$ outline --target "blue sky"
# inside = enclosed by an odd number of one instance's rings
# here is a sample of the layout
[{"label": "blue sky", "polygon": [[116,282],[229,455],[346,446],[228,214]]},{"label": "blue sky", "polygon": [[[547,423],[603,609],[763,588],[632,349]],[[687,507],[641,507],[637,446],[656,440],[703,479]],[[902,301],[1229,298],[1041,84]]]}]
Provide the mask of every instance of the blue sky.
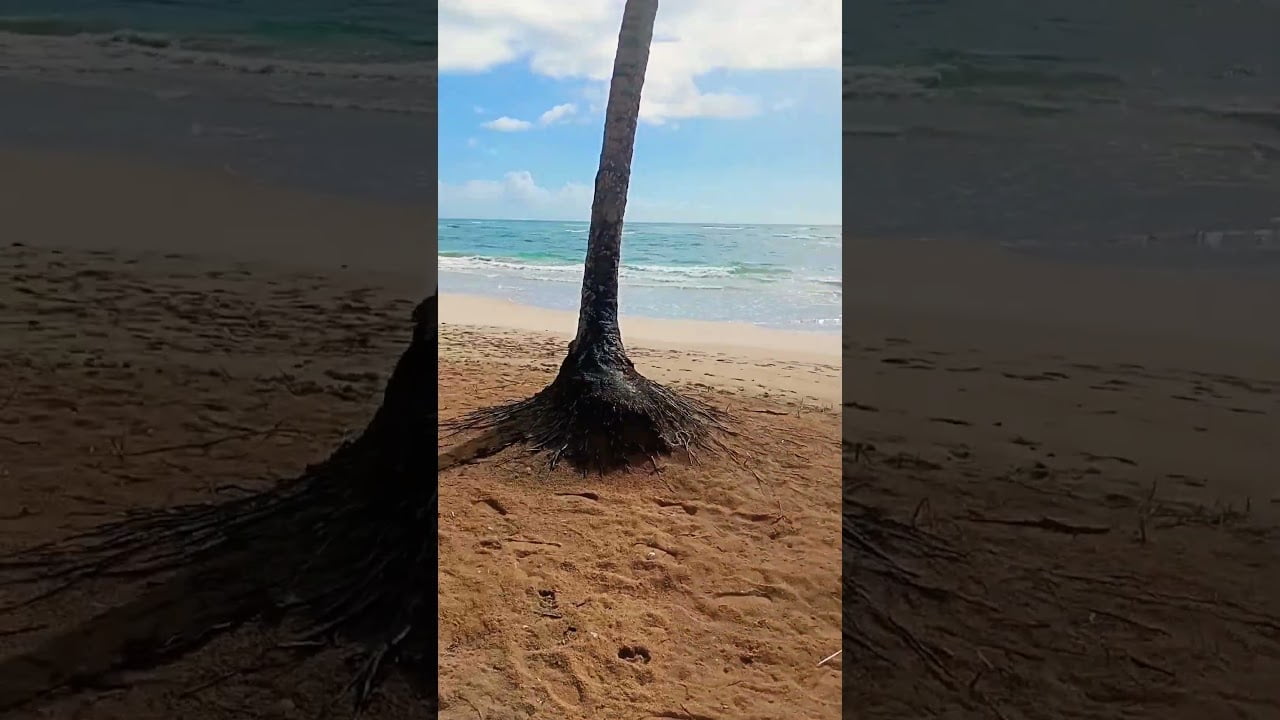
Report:
[{"label": "blue sky", "polygon": [[[830,1],[739,0],[766,14],[759,25],[713,26],[727,9],[723,0],[668,1],[660,7],[636,148],[627,217],[631,221],[839,224],[841,207],[841,102],[839,5]],[[551,0],[447,0],[441,3],[439,106],[440,217],[575,220],[589,217],[592,183],[599,159],[607,84],[621,7],[620,0],[596,0],[573,6]],[[757,52],[765,38],[773,41],[771,52]]]}]

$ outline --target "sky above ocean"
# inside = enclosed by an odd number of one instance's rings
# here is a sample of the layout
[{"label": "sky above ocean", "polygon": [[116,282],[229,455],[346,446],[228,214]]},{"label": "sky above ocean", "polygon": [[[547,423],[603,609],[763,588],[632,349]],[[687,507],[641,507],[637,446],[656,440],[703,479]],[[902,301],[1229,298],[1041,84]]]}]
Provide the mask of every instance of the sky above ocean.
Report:
[{"label": "sky above ocean", "polygon": [[[628,206],[629,221],[839,224],[841,213],[840,3],[836,0],[690,0],[660,5],[642,103]],[[573,220],[588,217],[602,136],[604,106],[622,10],[622,0],[495,2],[486,0],[452,0],[441,4],[439,60],[439,196],[441,216]],[[751,21],[724,23],[726,17]]]}]

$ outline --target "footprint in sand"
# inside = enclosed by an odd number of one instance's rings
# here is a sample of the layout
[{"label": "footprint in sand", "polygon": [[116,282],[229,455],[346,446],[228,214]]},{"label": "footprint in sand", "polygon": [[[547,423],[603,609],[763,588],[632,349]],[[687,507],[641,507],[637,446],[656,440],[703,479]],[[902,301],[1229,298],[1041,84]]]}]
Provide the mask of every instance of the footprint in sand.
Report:
[{"label": "footprint in sand", "polygon": [[629,662],[635,662],[647,664],[652,660],[652,654],[644,645],[623,645],[618,652],[618,657],[623,660]]}]

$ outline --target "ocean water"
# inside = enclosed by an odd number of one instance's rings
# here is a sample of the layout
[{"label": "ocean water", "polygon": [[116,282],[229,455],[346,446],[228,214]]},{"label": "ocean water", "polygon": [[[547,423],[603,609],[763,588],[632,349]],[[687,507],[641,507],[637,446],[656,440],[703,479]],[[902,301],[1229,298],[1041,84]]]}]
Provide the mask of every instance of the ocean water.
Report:
[{"label": "ocean water", "polygon": [[[785,329],[831,332],[841,331],[841,227],[835,226],[627,223],[624,229],[620,297],[623,313],[637,316],[738,322]],[[438,261],[440,291],[489,295],[548,308],[574,310],[578,308],[589,222],[441,219],[438,223],[439,240]]]},{"label": "ocean water", "polygon": [[303,60],[370,62],[426,61],[435,59],[435,4],[403,0],[0,0],[0,31],[17,35],[53,37],[91,37],[100,42],[130,44],[158,51],[187,50]]},{"label": "ocean water", "polygon": [[[933,237],[1004,243],[1025,247],[1095,247],[1130,236],[1186,238],[1198,232],[1249,232],[1273,227],[1280,214],[1280,8],[1280,0],[1072,0],[862,0],[844,17],[845,225],[851,235],[863,238]],[[1166,253],[1161,242],[1135,253],[1123,241],[1126,264]]]},{"label": "ocean water", "polygon": [[[435,7],[415,0],[0,0],[0,144],[129,155],[243,175],[266,183],[399,203],[424,203],[435,190]],[[425,247],[430,228],[424,228],[424,266],[432,255]]]},{"label": "ocean water", "polygon": [[0,76],[76,86],[140,91],[176,104],[193,97],[216,97],[224,100],[328,109],[423,115],[435,112],[435,7],[410,0],[117,0],[0,0]]},{"label": "ocean water", "polygon": [[[1250,233],[1278,227],[1280,199],[1280,0],[1021,0],[859,0],[844,17],[845,227],[857,239],[958,238],[1107,262],[1118,245],[1125,264],[1167,264],[1160,242],[1133,247],[1132,237],[1184,239],[1202,233]],[[431,197],[435,160],[435,6],[414,0],[0,0],[0,143],[151,153],[160,158],[238,171],[271,182],[410,203]],[[1177,250],[1172,262],[1209,268],[1257,261],[1249,251],[1215,256]]]}]

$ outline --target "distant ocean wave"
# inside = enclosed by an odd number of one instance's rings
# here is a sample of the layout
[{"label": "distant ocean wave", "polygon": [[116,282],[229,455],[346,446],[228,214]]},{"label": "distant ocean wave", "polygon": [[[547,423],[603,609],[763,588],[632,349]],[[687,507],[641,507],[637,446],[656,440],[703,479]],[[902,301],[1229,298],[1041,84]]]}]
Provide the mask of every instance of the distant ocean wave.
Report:
[{"label": "distant ocean wave", "polygon": [[374,8],[359,3],[325,0],[300,9],[269,0],[247,5],[190,0],[166,0],[162,3],[125,3],[104,8],[91,3],[79,9],[74,2],[55,15],[47,12],[47,3],[15,0],[4,4],[7,11],[29,9],[29,13],[0,16],[0,32],[17,36],[90,38],[98,42],[109,41],[155,49],[175,49],[261,56],[379,61],[428,60],[435,58],[435,16],[423,3],[384,1]]},{"label": "distant ocean wave", "polygon": [[30,20],[0,19],[0,45],[7,60],[15,62],[25,61],[34,67],[53,69],[94,70],[90,63],[108,61],[106,70],[118,69],[126,63],[132,63],[133,71],[168,67],[213,68],[269,74],[276,72],[294,72],[311,76],[337,75],[382,80],[393,80],[435,73],[434,52],[404,55],[346,51],[340,47],[308,46],[278,46],[256,36],[226,35],[202,35],[184,36],[126,28],[107,30],[79,25],[48,25],[49,32],[15,32],[14,27],[42,28],[46,26]]},{"label": "distant ocean wave", "polygon": [[[721,223],[634,223],[625,228],[620,278],[627,312],[643,316],[729,321],[822,332],[839,331],[842,294],[840,249],[842,230],[839,226],[807,225],[760,225]],[[438,269],[442,291],[493,295],[520,302],[567,310],[578,306],[588,222],[445,219],[439,221]]]},{"label": "distant ocean wave", "polygon": [[954,94],[966,91],[1020,91],[1061,94],[1072,92],[1097,91],[1125,86],[1125,79],[1119,75],[1062,58],[1012,54],[1004,55],[937,51],[930,62],[892,66],[850,65],[844,69],[844,96],[848,99],[882,99],[936,96],[946,93]]},{"label": "distant ocean wave", "polygon": [[[759,263],[734,263],[726,265],[665,265],[624,263],[620,275],[623,283],[641,287],[679,287],[685,289],[720,290],[733,287],[746,288],[751,284],[766,284],[788,282],[810,283],[838,289],[841,285],[839,278],[804,277],[785,267]],[[506,275],[551,282],[580,282],[583,270],[582,260],[570,262],[552,256],[490,257],[459,252],[441,251],[438,255],[438,267],[443,271],[479,274],[494,277]]]},{"label": "distant ocean wave", "polygon": [[321,109],[371,110],[379,113],[428,114],[435,110],[435,7],[416,0],[252,0],[123,0],[113,4],[95,0],[0,0],[0,76],[25,78],[76,86],[110,87],[149,92],[158,100],[181,102],[194,95]]},{"label": "distant ocean wave", "polygon": [[392,21],[275,19],[205,20],[214,27],[177,27],[165,30],[162,24],[112,22],[91,17],[8,17],[0,17],[0,76],[32,78],[75,85],[109,86],[148,91],[161,100],[180,101],[193,94],[227,96],[281,105],[420,115],[434,112],[435,79],[434,40],[421,29],[394,29]]}]

